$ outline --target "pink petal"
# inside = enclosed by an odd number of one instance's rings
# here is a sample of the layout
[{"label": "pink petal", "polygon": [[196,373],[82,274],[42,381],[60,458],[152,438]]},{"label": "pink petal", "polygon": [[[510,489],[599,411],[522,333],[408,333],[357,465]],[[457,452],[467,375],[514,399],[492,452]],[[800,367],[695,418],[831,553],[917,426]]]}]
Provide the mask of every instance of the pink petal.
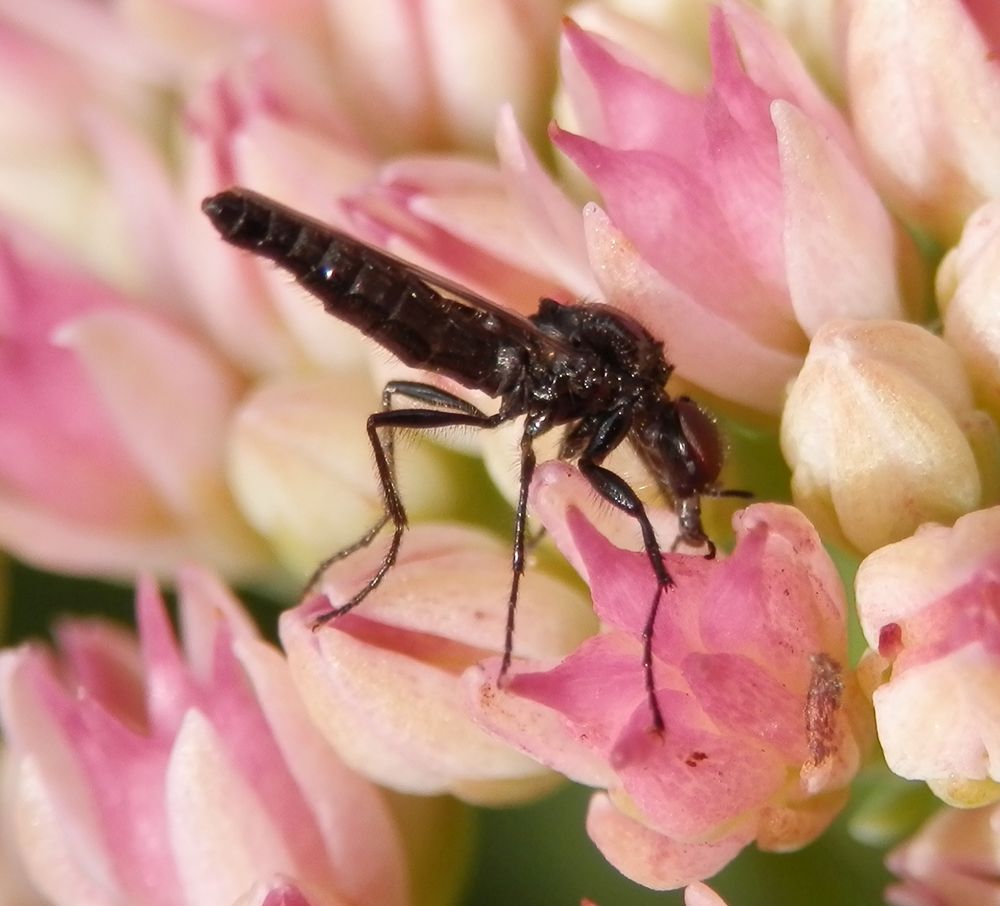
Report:
[{"label": "pink petal", "polygon": [[[568,514],[572,509],[582,513],[587,521],[600,527],[600,534],[619,549],[638,551],[643,549],[642,539],[635,519],[622,511],[608,506],[597,498],[590,484],[574,466],[554,459],[537,466],[530,491],[529,510],[541,520],[563,555],[580,575],[587,576],[588,567],[576,545],[576,541],[567,521]],[[667,507],[648,507],[648,514],[659,538],[665,541],[676,536],[678,532],[676,516]]]},{"label": "pink petal", "polygon": [[310,901],[297,886],[289,882],[272,884],[259,902],[259,906],[318,906],[314,902]]},{"label": "pink petal", "polygon": [[[637,643],[616,633],[598,636],[587,641],[557,666],[544,672],[520,672],[509,680],[508,687],[513,694],[556,710],[567,723],[573,735],[607,759],[621,729],[632,713],[637,702],[645,698],[640,648]],[[553,759],[545,757],[546,739],[540,739],[531,753],[558,768]]]},{"label": "pink petal", "polygon": [[[258,702],[274,734],[287,768],[304,797],[301,806],[313,817],[323,838],[322,859],[298,861],[298,878],[303,881],[321,876],[314,882],[342,894],[346,900],[359,903],[402,904],[407,901],[407,881],[401,840],[391,815],[377,790],[343,764],[309,719],[290,678],[286,662],[272,646],[250,639],[237,643],[237,656],[250,678]],[[301,827],[298,823],[286,830],[298,836]]]},{"label": "pink petal", "polygon": [[146,726],[145,691],[141,663],[134,635],[118,623],[99,619],[83,620],[75,619],[62,622],[55,627],[58,646],[67,674],[91,698],[103,708],[118,715],[126,724],[137,727]]},{"label": "pink petal", "polygon": [[[608,787],[614,783],[614,775],[606,759],[557,712],[547,706],[533,702],[530,697],[508,692],[508,687],[497,687],[498,660],[483,666],[472,666],[463,677],[474,721],[491,734],[575,782],[596,787]],[[509,682],[516,682],[519,675],[515,674]]]},{"label": "pink petal", "polygon": [[294,866],[285,845],[286,841],[271,822],[265,809],[256,794],[255,784],[240,776],[226,756],[223,741],[200,712],[189,711],[174,743],[165,777],[165,792],[170,846],[177,863],[181,884],[170,889],[183,891],[186,903],[229,903],[235,901],[258,877],[268,877],[276,873],[293,874]]},{"label": "pink petal", "polygon": [[206,569],[195,566],[184,566],[177,572],[178,622],[187,668],[192,675],[204,681],[210,676],[220,633],[220,621],[226,627],[225,634],[236,640],[259,638],[260,634],[256,624],[238,600],[217,575]]},{"label": "pink petal", "polygon": [[580,28],[568,19],[564,27],[561,65],[565,87],[571,99],[581,132],[604,144],[621,149],[645,148],[670,155],[695,170],[707,151],[703,124],[705,105],[704,99],[677,90],[640,69],[624,64],[614,54],[610,42]]},{"label": "pink petal", "polygon": [[729,826],[739,816],[763,807],[787,781],[784,755],[767,744],[723,733],[716,729],[691,696],[681,692],[658,690],[658,699],[667,726],[662,736],[651,732],[649,710],[645,700],[640,703],[621,732],[615,759],[621,784],[647,823],[664,834],[686,840],[701,840],[721,826]]},{"label": "pink petal", "polygon": [[[584,566],[584,573],[594,595],[595,608],[602,621],[636,639],[641,637],[657,587],[650,563],[645,553],[623,551],[613,545],[575,509],[566,513],[567,525]],[[670,661],[672,652],[687,651],[697,627],[698,611],[713,566],[701,557],[675,554],[663,557],[675,585],[664,591],[665,599],[659,608],[654,646],[656,657]]]},{"label": "pink petal", "polygon": [[559,0],[541,0],[528,4],[499,0],[478,3],[473,10],[465,0],[428,0],[423,13],[427,31],[426,41],[435,80],[434,95],[442,110],[445,142],[450,145],[479,147],[488,146],[494,128],[497,110],[504,104],[511,104],[522,120],[538,131],[549,114],[548,91],[538,89],[553,77],[553,51],[564,4]]},{"label": "pink petal", "polygon": [[599,189],[611,220],[628,238],[641,256],[680,291],[714,313],[740,325],[748,333],[775,347],[793,350],[802,345],[801,333],[789,315],[761,318],[759,311],[772,312],[772,290],[762,284],[716,201],[710,178],[687,168],[663,154],[642,150],[615,150],[570,133],[554,131],[552,141],[581,168]]},{"label": "pink petal", "polygon": [[[110,856],[105,849],[98,804],[86,770],[62,725],[61,716],[48,708],[48,700],[59,701],[60,692],[51,676],[52,664],[40,650],[23,646],[0,653],[0,716],[8,744],[20,751],[33,753],[31,759],[22,761],[21,810],[29,815],[26,826],[33,829],[31,836],[39,845],[41,856],[37,864],[31,848],[23,850],[34,873],[54,889],[71,884],[73,879],[84,881],[79,889],[86,889],[95,876],[110,885],[114,884],[114,870]],[[45,856],[67,855],[63,863],[57,859],[47,867]],[[67,838],[75,841],[72,853],[65,852]]]},{"label": "pink petal", "polygon": [[976,780],[1000,779],[1000,721],[995,704],[1000,693],[1000,674],[996,656],[976,643],[949,656],[915,667],[876,690],[874,700],[879,737],[890,769],[902,777],[913,779],[944,779],[958,777]]},{"label": "pink petal", "polygon": [[196,689],[183,661],[163,600],[153,580],[148,577],[141,577],[136,593],[136,618],[141,650],[146,672],[147,720],[152,731],[163,740],[169,740],[174,736],[186,711],[197,699]]},{"label": "pink petal", "polygon": [[723,0],[722,7],[726,26],[732,31],[739,49],[739,58],[748,76],[768,97],[788,101],[804,111],[811,121],[815,122],[836,141],[841,151],[859,165],[859,156],[852,133],[842,114],[823,92],[803,64],[802,58],[783,33],[755,8],[741,0]]},{"label": "pink petal", "polygon": [[698,882],[686,886],[685,893],[684,906],[726,906],[725,900],[705,884]]},{"label": "pink petal", "polygon": [[[100,393],[128,447],[174,510],[184,515],[202,508],[200,498],[212,484],[221,482],[225,428],[242,387],[238,378],[218,357],[191,336],[135,311],[88,315],[60,328],[60,343],[75,350]],[[177,412],[186,413],[179,423]]]},{"label": "pink petal", "polygon": [[738,544],[723,568],[712,573],[713,580],[703,599],[713,603],[702,608],[700,629],[705,645],[711,650],[744,654],[761,664],[765,664],[787,683],[794,677],[802,691],[807,686],[811,655],[825,650],[836,659],[843,659],[845,642],[843,586],[813,527],[795,509],[779,505],[757,504],[734,516]]},{"label": "pink petal", "polygon": [[[288,369],[297,363],[298,352],[285,333],[262,279],[262,264],[251,256],[225,245],[198,208],[198,200],[210,192],[253,179],[255,188],[281,195],[287,180],[269,184],[260,179],[259,169],[244,164],[244,144],[254,149],[260,140],[256,134],[267,129],[258,122],[266,116],[258,113],[258,107],[267,105],[266,90],[238,74],[212,79],[194,99],[187,112],[190,181],[187,194],[189,223],[175,224],[187,234],[187,260],[197,263],[188,274],[188,287],[197,300],[197,312],[204,328],[228,357],[249,373],[269,373]],[[298,172],[316,162],[304,154],[287,162],[286,171]],[[254,136],[244,137],[249,123],[255,127]],[[310,206],[308,212],[326,215]]]},{"label": "pink petal", "polygon": [[494,780],[536,774],[537,766],[493,740],[466,718],[463,690],[452,673],[389,648],[378,646],[338,628],[336,623],[315,633],[311,628],[312,614],[300,607],[282,616],[281,634],[296,685],[316,723],[348,764],[368,777],[397,790],[425,794],[447,791],[458,779]]},{"label": "pink petal", "polygon": [[16,798],[8,803],[17,830],[25,865],[38,890],[47,897],[46,903],[104,902],[108,891],[115,883],[100,847],[90,844],[101,842],[87,833],[92,829],[74,826],[72,810],[68,814],[52,785],[45,781],[32,759],[23,759],[20,763]]},{"label": "pink petal", "polygon": [[791,691],[759,665],[746,657],[726,654],[692,653],[683,661],[682,672],[700,706],[715,725],[736,735],[758,739],[779,750],[788,762],[804,762],[809,756],[804,735],[803,700],[800,690]]},{"label": "pink petal", "polygon": [[886,625],[906,622],[937,601],[964,587],[978,574],[991,575],[1000,570],[1000,555],[997,550],[997,538],[1000,531],[1000,508],[994,507],[963,516],[950,528],[938,525],[925,526],[910,538],[885,547],[866,558],[859,569],[856,581],[859,619],[870,647],[877,650],[881,631]]},{"label": "pink petal", "polygon": [[665,341],[667,355],[679,374],[714,394],[755,409],[777,413],[782,405],[786,386],[801,366],[804,343],[801,352],[785,351],[772,344],[770,338],[759,338],[728,312],[718,312],[702,304],[701,295],[689,295],[670,282],[639,255],[628,238],[613,225],[603,211],[595,205],[588,205],[584,212],[592,268],[598,276],[604,297],[611,303],[633,315]]},{"label": "pink petal", "polygon": [[56,250],[36,243],[33,249],[6,243],[0,244],[0,328],[3,338],[0,372],[0,458],[7,493],[30,500],[33,507],[54,510],[68,519],[94,523],[137,522],[153,519],[157,509],[144,480],[117,435],[103,403],[73,355],[51,344],[51,333],[68,320],[88,313],[123,310],[124,302],[115,292],[59,260]]},{"label": "pink petal", "polygon": [[1000,185],[995,164],[1000,148],[1000,76],[988,45],[961,3],[952,0],[873,2],[866,0],[854,8],[848,35],[848,70],[852,111],[860,140],[865,146],[882,189],[906,214],[947,243],[956,238],[966,217],[985,199],[997,195]]},{"label": "pink petal", "polygon": [[696,843],[680,842],[659,834],[618,810],[606,794],[597,794],[592,798],[587,818],[588,834],[606,858],[625,876],[647,887],[663,890],[679,888],[696,880],[714,875],[737,855],[753,838],[753,828],[745,826],[714,842]]},{"label": "pink petal", "polygon": [[[377,0],[362,7],[349,0],[335,0],[327,4],[332,42],[331,53],[338,62],[339,92],[348,99],[365,132],[376,136],[388,147],[433,145],[440,126],[439,113],[434,98],[433,62],[425,33],[423,8],[388,0]],[[374,60],[382,65],[372,66]]]},{"label": "pink petal", "polygon": [[895,268],[898,256],[896,231],[885,208],[869,182],[833,141],[795,107],[777,100],[770,109],[777,131],[784,199],[784,238],[788,285],[797,318],[808,336],[830,319],[840,318],[904,318]]},{"label": "pink petal", "polygon": [[756,277],[771,290],[764,298],[773,318],[781,318],[787,309],[785,294],[784,259],[781,240],[782,220],[782,197],[774,129],[769,113],[770,98],[745,74],[734,39],[718,11],[711,22],[710,41],[713,63],[713,84],[707,100],[704,123],[708,153],[712,162],[711,177],[715,200],[725,215],[730,229],[752,264]]},{"label": "pink petal", "polygon": [[595,298],[600,295],[589,267],[580,211],[561,190],[542,167],[530,146],[518,128],[511,107],[504,105],[498,118],[496,144],[505,189],[523,213],[524,229],[538,257],[557,281],[579,298]]}]

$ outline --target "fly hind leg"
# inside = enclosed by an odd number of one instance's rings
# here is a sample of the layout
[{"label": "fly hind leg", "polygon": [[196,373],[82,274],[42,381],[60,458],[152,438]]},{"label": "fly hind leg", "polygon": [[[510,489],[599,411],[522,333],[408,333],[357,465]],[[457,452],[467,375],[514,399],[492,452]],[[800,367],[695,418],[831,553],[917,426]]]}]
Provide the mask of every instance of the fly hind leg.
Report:
[{"label": "fly hind leg", "polygon": [[[408,381],[391,381],[386,384],[382,392],[381,409],[383,413],[392,411],[392,399],[397,396],[424,403],[431,407],[474,416],[486,417],[479,409],[462,399],[432,385]],[[386,505],[379,520],[357,540],[322,560],[313,571],[303,588],[302,597],[306,596],[314,589],[323,573],[333,564],[368,546],[392,518]],[[394,432],[391,427],[385,433],[383,441],[373,441],[373,449],[381,445],[384,451],[387,467],[388,483],[395,486],[396,478]],[[385,491],[387,480],[380,471],[379,476],[382,488],[383,505],[388,497]]]},{"label": "fly hind leg", "polygon": [[[343,604],[320,615],[314,621],[314,628],[350,611],[359,604],[379,585],[396,561],[403,533],[407,525],[406,513],[399,494],[394,472],[392,436],[396,429],[429,430],[460,426],[482,428],[494,427],[503,419],[499,416],[488,416],[465,401],[430,386],[398,381],[406,387],[395,391],[425,402],[431,402],[442,408],[434,409],[407,409],[382,411],[368,417],[367,430],[373,451],[386,514],[379,523],[347,551],[352,552],[368,544],[387,522],[392,521],[393,532],[389,547],[377,570],[363,587]],[[346,556],[346,552],[339,552],[320,565],[310,585],[314,585],[322,572],[332,563]],[[427,394],[418,396],[415,388],[426,389]],[[382,430],[386,435],[384,440],[381,434]],[[450,411],[443,406],[452,406]]]}]

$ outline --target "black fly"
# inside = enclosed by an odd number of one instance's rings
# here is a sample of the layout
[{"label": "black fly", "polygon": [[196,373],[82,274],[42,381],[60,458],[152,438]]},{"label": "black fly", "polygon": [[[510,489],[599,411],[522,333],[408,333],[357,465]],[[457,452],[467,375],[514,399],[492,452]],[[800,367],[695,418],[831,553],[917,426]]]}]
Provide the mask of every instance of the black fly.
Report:
[{"label": "black fly", "polygon": [[[335,316],[350,323],[408,365],[439,374],[500,400],[498,414],[488,415],[466,401],[427,383],[391,381],[382,392],[382,410],[368,417],[367,430],[373,448],[385,506],[384,516],[354,545],[323,562],[313,576],[311,586],[330,563],[370,543],[390,520],[394,528],[390,544],[375,574],[352,598],[318,618],[317,625],[350,611],[375,589],[395,563],[407,520],[394,477],[393,432],[397,429],[433,429],[452,426],[491,428],[524,415],[520,447],[520,485],[515,518],[512,575],[501,678],[510,666],[518,586],[525,567],[525,537],[528,491],[536,463],[532,440],[554,426],[567,426],[558,458],[575,462],[596,493],[636,519],[657,585],[643,632],[643,671],[655,730],[665,725],[654,691],[651,642],[662,593],[672,585],[654,529],[637,494],[624,479],[601,464],[607,455],[627,439],[664,493],[672,500],[680,522],[676,542],[705,547],[709,559],[716,548],[701,528],[701,496],[749,496],[745,492],[721,490],[715,485],[723,457],[716,425],[690,398],[670,398],[664,388],[672,369],[659,342],[631,317],[605,304],[565,305],[543,297],[536,313],[527,318],[505,310],[466,289],[407,264],[246,189],[235,188],[207,198],[201,206],[226,242],[268,258],[289,272]],[[421,407],[393,409],[395,397],[405,398]]]}]

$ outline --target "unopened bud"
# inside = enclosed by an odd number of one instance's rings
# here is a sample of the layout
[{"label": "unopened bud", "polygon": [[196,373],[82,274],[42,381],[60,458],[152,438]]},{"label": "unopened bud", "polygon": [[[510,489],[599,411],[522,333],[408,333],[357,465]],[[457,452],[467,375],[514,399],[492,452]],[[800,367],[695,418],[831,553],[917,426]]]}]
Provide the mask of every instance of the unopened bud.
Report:
[{"label": "unopened bud", "polygon": [[915,325],[896,321],[833,321],[816,333],[800,374],[793,383],[782,418],[781,448],[793,471],[792,489],[795,502],[813,521],[825,537],[866,553],[911,535],[924,522],[950,522],[984,503],[984,487],[992,489],[997,462],[998,437],[995,424],[974,408],[972,392],[958,356],[942,339]]}]

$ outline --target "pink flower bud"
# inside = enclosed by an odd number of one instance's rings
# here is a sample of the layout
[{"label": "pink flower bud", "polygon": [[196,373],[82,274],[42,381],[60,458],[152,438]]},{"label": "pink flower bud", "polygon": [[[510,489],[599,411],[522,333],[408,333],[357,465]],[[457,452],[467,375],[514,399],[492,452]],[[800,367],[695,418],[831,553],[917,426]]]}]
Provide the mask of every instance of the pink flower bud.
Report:
[{"label": "pink flower bud", "polygon": [[847,71],[851,108],[858,136],[870,162],[880,189],[906,218],[944,242],[955,241],[967,216],[986,199],[1000,192],[1000,175],[995,164],[1000,151],[1000,70],[990,37],[979,30],[967,4],[956,0],[859,0],[851,5],[848,38]]},{"label": "pink flower bud", "polygon": [[[377,782],[400,791],[425,794],[449,792],[469,801],[499,803],[522,800],[550,787],[556,779],[529,758],[487,735],[467,715],[461,676],[466,668],[503,649],[511,573],[509,545],[466,528],[422,525],[407,531],[399,560],[380,587],[351,612],[315,628],[315,619],[360,591],[377,567],[387,542],[382,538],[330,567],[320,581],[321,595],[282,615],[281,635],[295,682],[315,722],[351,766]],[[539,571],[529,571],[522,581],[513,651],[514,659],[550,662],[564,655],[593,629],[593,617],[579,595]]]}]

